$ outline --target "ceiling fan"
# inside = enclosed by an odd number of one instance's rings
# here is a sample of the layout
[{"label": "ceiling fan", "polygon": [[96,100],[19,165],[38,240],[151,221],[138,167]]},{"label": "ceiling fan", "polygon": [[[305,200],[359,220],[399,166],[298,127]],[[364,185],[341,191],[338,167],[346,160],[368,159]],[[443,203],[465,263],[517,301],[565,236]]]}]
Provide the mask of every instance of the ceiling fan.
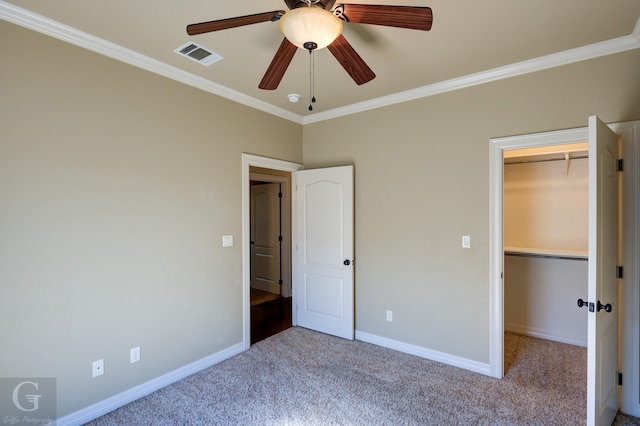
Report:
[{"label": "ceiling fan", "polygon": [[432,9],[427,7],[350,4],[335,4],[337,0],[283,0],[290,11],[279,10],[188,25],[187,30],[188,35],[194,35],[212,32],[269,21],[279,21],[280,32],[286,35],[258,87],[267,90],[273,90],[277,88],[298,48],[310,51],[326,47],[358,85],[366,83],[375,78],[375,74],[353,48],[341,33],[343,23],[352,23],[369,24],[427,31],[431,29],[432,21]]}]

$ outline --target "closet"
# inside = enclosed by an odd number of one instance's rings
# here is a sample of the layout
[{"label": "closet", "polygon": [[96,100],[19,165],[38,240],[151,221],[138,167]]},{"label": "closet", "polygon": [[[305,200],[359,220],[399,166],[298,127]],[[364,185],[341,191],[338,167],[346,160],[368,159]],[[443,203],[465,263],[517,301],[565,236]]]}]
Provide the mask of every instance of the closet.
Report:
[{"label": "closet", "polygon": [[577,307],[577,298],[587,299],[588,262],[588,147],[585,143],[510,151],[504,153],[504,185],[503,208],[504,232],[504,311],[505,331],[587,347],[587,309]]}]

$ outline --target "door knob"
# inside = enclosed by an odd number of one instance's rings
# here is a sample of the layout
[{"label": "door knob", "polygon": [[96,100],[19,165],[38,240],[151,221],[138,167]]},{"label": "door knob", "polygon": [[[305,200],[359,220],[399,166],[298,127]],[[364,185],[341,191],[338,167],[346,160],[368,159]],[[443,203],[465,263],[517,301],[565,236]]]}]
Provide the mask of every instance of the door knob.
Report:
[{"label": "door knob", "polygon": [[588,305],[588,302],[583,300],[582,298],[581,298],[577,300],[577,305],[580,309],[581,308]]},{"label": "door knob", "polygon": [[343,264],[346,266],[349,266],[351,263],[349,259],[345,259],[347,260],[344,260]]},{"label": "door knob", "polygon": [[612,312],[612,306],[609,302],[605,305],[601,304],[601,303],[598,299],[597,304],[597,310],[598,312],[602,310],[603,309],[608,313]]}]

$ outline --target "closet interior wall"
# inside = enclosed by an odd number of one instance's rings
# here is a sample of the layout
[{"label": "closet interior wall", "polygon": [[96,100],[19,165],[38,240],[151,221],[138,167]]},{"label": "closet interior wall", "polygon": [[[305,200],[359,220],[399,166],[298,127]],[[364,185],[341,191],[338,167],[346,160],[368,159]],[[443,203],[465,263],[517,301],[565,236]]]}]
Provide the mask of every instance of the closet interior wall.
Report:
[{"label": "closet interior wall", "polygon": [[556,154],[505,158],[504,170],[504,246],[505,250],[504,269],[505,330],[521,334],[582,346],[587,346],[587,310],[578,308],[576,302],[579,297],[586,300],[588,273],[588,160],[586,151]]}]

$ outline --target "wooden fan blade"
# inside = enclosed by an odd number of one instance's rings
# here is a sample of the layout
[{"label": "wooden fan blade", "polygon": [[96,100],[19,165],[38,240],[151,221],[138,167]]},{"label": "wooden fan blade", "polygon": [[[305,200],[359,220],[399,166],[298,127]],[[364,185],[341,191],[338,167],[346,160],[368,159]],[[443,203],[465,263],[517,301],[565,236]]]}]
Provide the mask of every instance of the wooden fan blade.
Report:
[{"label": "wooden fan blade", "polygon": [[258,87],[265,90],[275,90],[278,86],[284,75],[298,48],[285,38],[284,38],[272,61]]},{"label": "wooden fan blade", "polygon": [[358,85],[361,85],[370,81],[375,78],[375,74],[341,34],[334,42],[327,47],[333,55]]},{"label": "wooden fan blade", "polygon": [[211,32],[233,28],[248,25],[270,21],[277,21],[286,12],[281,10],[266,12],[262,13],[231,18],[188,25],[186,28],[189,35],[194,35]]},{"label": "wooden fan blade", "polygon": [[401,6],[372,5],[354,4],[343,4],[344,8],[343,14],[348,22],[378,25],[420,30],[427,31],[431,29],[433,17],[431,8],[427,7]]}]

